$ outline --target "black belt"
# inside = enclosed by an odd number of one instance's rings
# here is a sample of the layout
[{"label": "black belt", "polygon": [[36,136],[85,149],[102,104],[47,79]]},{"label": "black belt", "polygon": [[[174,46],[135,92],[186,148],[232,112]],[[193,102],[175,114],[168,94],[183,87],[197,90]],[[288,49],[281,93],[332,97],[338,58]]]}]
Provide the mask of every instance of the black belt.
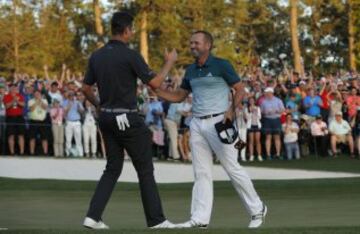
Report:
[{"label": "black belt", "polygon": [[221,112],[221,113],[214,114],[202,116],[197,118],[201,119],[207,119],[215,117],[223,114],[225,112]]},{"label": "black belt", "polygon": [[137,109],[133,109],[117,108],[101,108],[99,109],[103,112],[110,113],[137,113],[138,111]]}]

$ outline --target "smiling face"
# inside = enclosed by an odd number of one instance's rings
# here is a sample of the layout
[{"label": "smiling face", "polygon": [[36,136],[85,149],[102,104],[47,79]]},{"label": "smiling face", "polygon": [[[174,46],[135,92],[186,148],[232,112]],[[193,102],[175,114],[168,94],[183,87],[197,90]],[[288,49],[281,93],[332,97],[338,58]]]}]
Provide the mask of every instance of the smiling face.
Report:
[{"label": "smiling face", "polygon": [[202,33],[196,33],[191,36],[190,43],[191,54],[196,58],[199,58],[209,53],[211,48],[211,44],[210,42],[206,40],[205,35]]}]

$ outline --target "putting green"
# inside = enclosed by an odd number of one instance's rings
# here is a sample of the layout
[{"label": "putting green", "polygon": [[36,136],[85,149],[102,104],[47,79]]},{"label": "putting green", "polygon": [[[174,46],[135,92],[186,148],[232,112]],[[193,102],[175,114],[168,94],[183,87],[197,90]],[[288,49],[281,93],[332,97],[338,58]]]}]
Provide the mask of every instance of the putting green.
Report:
[{"label": "putting green", "polygon": [[[255,233],[359,233],[360,195],[360,178],[344,179],[305,180],[293,181],[255,181],[255,185],[259,193],[270,209],[263,229]],[[25,233],[83,233],[81,224],[96,183],[90,182],[43,180],[20,180],[0,178],[0,228],[9,228],[10,231],[16,229],[16,233],[23,233],[19,229],[26,231]],[[144,217],[137,184],[119,183],[111,199],[103,218],[115,233],[146,233]],[[240,200],[229,182],[216,182],[215,187],[215,199],[212,219],[210,227],[205,233],[243,233],[241,229],[246,228],[249,218]],[[159,185],[165,213],[170,220],[176,222],[186,221],[190,208],[191,184],[179,184],[175,185]],[[167,230],[160,233],[183,233],[185,230]],[[197,233],[195,229],[184,232]],[[289,227],[291,231],[285,232]],[[243,229],[244,233],[249,230]],[[311,232],[315,230],[319,232]]]}]

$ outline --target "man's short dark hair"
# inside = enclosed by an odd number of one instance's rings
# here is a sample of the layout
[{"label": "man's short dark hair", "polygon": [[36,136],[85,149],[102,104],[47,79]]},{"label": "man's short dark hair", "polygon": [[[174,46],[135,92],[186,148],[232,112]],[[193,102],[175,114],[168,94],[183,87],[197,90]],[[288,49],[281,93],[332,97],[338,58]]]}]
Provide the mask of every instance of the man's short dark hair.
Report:
[{"label": "man's short dark hair", "polygon": [[197,34],[203,34],[205,39],[209,44],[210,42],[210,51],[213,47],[213,38],[211,34],[207,31],[203,30],[200,30],[193,32],[192,35]]},{"label": "man's short dark hair", "polygon": [[59,85],[57,81],[55,81],[51,83],[51,86],[55,86],[58,87],[58,85]]},{"label": "man's short dark hair", "polygon": [[133,17],[129,14],[125,12],[115,12],[112,17],[111,22],[111,27],[112,35],[114,35],[123,34],[126,28],[129,27],[131,28],[132,26],[133,21]]}]

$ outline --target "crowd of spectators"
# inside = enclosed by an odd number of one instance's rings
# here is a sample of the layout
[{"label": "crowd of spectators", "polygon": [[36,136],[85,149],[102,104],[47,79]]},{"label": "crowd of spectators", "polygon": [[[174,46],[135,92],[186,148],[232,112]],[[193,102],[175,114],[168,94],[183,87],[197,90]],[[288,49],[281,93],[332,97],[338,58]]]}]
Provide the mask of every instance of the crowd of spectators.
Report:
[{"label": "crowd of spectators", "polygon": [[[254,67],[238,72],[245,85],[246,94],[242,103],[236,107],[236,122],[239,132],[239,136],[248,146],[238,153],[241,161],[259,161],[277,159],[299,159],[310,154],[323,157],[337,157],[339,153],[348,153],[352,159],[360,155],[360,75],[354,72],[339,71],[338,73],[313,76],[311,73],[302,74],[286,69],[276,76],[264,73],[262,69]],[[73,73],[64,65],[59,77],[49,77],[46,65],[44,69],[44,77],[31,76],[24,74],[14,73],[10,78],[0,78],[0,123],[1,154],[6,155],[42,155],[58,157],[107,157],[97,125],[97,113],[95,107],[85,99],[80,90],[83,77],[81,73]],[[153,134],[154,158],[187,162],[191,161],[191,153],[189,145],[189,127],[191,120],[191,94],[183,103],[168,103],[159,99],[144,85],[138,84],[138,108]],[[181,83],[181,72],[169,79],[162,85],[167,89],[176,89]]]}]

